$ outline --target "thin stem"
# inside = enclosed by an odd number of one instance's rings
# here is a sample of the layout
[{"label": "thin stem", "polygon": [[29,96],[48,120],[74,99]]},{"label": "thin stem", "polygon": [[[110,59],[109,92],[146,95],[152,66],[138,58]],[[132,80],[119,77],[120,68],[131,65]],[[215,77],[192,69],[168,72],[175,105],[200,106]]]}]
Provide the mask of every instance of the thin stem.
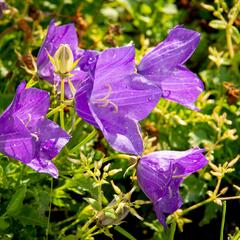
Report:
[{"label": "thin stem", "polygon": [[95,221],[96,217],[96,215],[95,215],[89,219],[83,226],[81,229],[82,234],[91,224],[91,223]]},{"label": "thin stem", "polygon": [[231,239],[233,240],[239,240],[240,236],[240,231],[238,231],[238,233],[234,236],[235,237]]},{"label": "thin stem", "polygon": [[69,153],[73,153],[77,151],[77,149],[78,151],[80,147],[89,141],[95,136],[97,132],[96,129],[92,129],[94,130],[84,139],[69,151]]},{"label": "thin stem", "polygon": [[[125,154],[116,154],[111,156],[110,156],[103,159],[102,162],[103,163],[105,163],[111,160],[116,159],[125,159],[129,160],[133,157]],[[91,164],[90,167],[90,169],[94,168],[94,164]]]},{"label": "thin stem", "polygon": [[[61,77],[61,94],[60,99],[62,104],[64,100],[64,79],[65,78]],[[61,128],[64,129],[65,129],[64,118],[64,109],[61,109],[60,114],[60,120]]]},{"label": "thin stem", "polygon": [[218,177],[218,181],[213,194],[216,196],[219,190],[221,183],[222,179],[222,175],[221,177]]},{"label": "thin stem", "polygon": [[188,208],[183,210],[181,215],[183,215],[189,212],[190,211],[191,211],[201,206],[213,201],[215,199],[211,198],[209,198],[192,206]]},{"label": "thin stem", "polygon": [[128,239],[131,240],[138,240],[136,238],[126,231],[126,230],[119,226],[116,226],[113,228]]},{"label": "thin stem", "polygon": [[232,196],[230,197],[224,197],[218,199],[225,201],[226,200],[233,200],[240,199],[240,196]]},{"label": "thin stem", "polygon": [[173,223],[171,225],[171,231],[170,229],[171,232],[170,233],[169,240],[174,240],[174,237],[176,229],[176,223],[174,220]]},{"label": "thin stem", "polygon": [[63,104],[62,104],[57,107],[53,109],[47,114],[47,118],[51,117],[51,116],[60,111],[63,109],[64,109],[65,105]]},{"label": "thin stem", "polygon": [[232,26],[228,24],[226,28],[226,39],[227,45],[229,52],[229,53],[231,60],[234,56],[234,51],[232,41],[231,33],[232,29],[231,30]]},{"label": "thin stem", "polygon": [[221,240],[225,239],[223,238],[224,236],[224,227],[225,223],[226,209],[226,201],[223,202],[223,207],[222,220],[221,225],[220,236],[220,240]]},{"label": "thin stem", "polygon": [[51,213],[52,199],[53,184],[53,179],[51,178],[50,194],[49,202],[48,217],[46,232],[46,240],[48,240],[49,231],[50,221]]}]

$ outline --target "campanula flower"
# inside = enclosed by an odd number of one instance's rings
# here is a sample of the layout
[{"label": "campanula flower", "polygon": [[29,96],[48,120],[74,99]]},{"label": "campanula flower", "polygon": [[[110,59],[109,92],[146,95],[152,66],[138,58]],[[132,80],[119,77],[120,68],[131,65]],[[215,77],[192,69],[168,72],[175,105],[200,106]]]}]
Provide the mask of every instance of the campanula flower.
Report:
[{"label": "campanula flower", "polygon": [[[68,76],[76,90],[81,83],[81,80],[85,78],[86,73],[80,69],[77,63],[81,57],[83,50],[78,49],[78,39],[76,31],[74,24],[68,24],[60,26],[56,26],[54,21],[52,20],[49,25],[47,34],[45,39],[39,51],[37,58],[38,75],[43,79],[49,82],[55,86],[60,90],[60,85],[61,79],[59,74],[70,73],[71,77]],[[64,86],[65,97],[72,98],[73,96],[66,77],[65,82],[65,88]]]},{"label": "campanula flower", "polygon": [[52,160],[61,150],[66,145],[70,138],[68,134],[55,123],[45,118],[45,116],[49,108],[50,101],[48,92],[35,88],[26,89],[26,83],[22,82],[18,87],[13,101],[0,117],[0,152],[1,152],[10,157],[20,161],[38,172],[47,173],[56,178],[58,177],[58,171]]},{"label": "campanula flower", "polygon": [[150,113],[161,97],[161,91],[158,87],[146,80],[143,76],[134,73],[135,67],[135,55],[134,46],[127,46],[118,48],[111,48],[97,54],[93,52],[87,52],[87,56],[83,56],[84,62],[80,61],[81,68],[88,72],[88,76],[78,90],[75,96],[75,108],[79,116],[89,123],[100,129],[111,146],[118,151],[140,155],[143,150],[143,146],[140,128],[138,121],[142,120]]},{"label": "campanula flower", "polygon": [[162,90],[162,97],[176,102],[191,109],[196,110],[197,108],[194,103],[199,95],[203,90],[203,84],[197,76],[183,65],[190,57],[195,50],[200,40],[200,33],[187,29],[181,26],[177,26],[170,31],[169,34],[165,40],[159,44],[143,57],[137,68],[138,73],[142,75],[151,82],[159,86]]},{"label": "campanula flower", "polygon": [[207,159],[203,155],[204,150],[199,148],[196,148],[185,151],[160,151],[154,152],[143,157],[139,161],[137,168],[137,176],[138,182],[140,187],[147,196],[153,203],[154,209],[156,213],[158,220],[166,227],[165,217],[180,208],[182,204],[182,200],[179,191],[179,187],[184,178],[193,173],[204,167],[208,163]]}]

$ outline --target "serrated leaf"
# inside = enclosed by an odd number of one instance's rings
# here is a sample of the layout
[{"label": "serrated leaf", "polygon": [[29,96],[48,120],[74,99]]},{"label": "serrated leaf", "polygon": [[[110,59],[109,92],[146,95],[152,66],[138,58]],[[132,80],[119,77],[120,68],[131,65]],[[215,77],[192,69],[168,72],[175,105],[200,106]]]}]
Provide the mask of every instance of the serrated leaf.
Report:
[{"label": "serrated leaf", "polygon": [[8,216],[14,216],[18,215],[21,210],[26,193],[26,185],[24,185],[19,189],[18,189],[12,197],[7,207],[6,212]]}]

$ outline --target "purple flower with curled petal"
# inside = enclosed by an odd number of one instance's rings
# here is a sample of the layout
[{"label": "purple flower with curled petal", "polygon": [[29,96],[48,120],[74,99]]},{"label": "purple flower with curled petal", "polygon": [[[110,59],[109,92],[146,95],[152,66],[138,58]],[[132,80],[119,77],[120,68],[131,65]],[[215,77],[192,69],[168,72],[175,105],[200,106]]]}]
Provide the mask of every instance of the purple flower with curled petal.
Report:
[{"label": "purple flower with curled petal", "polygon": [[[79,88],[75,96],[76,103],[75,107],[79,116],[89,123],[100,129],[111,146],[118,151],[141,155],[143,150],[143,146],[140,129],[138,122],[146,117],[150,113],[161,97],[161,90],[156,86],[148,81],[141,75],[134,73],[135,67],[135,61],[134,63],[135,53],[134,46],[127,46],[118,48],[111,48],[99,53],[86,51],[87,56],[83,56],[84,61],[80,61],[81,68],[88,72],[88,76]],[[95,59],[93,62],[88,60]]]},{"label": "purple flower with curled petal", "polygon": [[200,40],[200,33],[178,26],[170,31],[166,39],[155,47],[155,48],[143,57],[137,68],[138,73],[142,75],[151,82],[159,86],[162,90],[162,97],[176,102],[196,111],[197,109],[194,103],[199,95],[203,90],[204,86],[200,79],[183,65],[191,56],[196,48]]},{"label": "purple flower with curled petal", "polygon": [[[47,81],[56,86],[59,91],[60,89],[60,84],[61,80],[58,74],[54,73],[54,67],[50,60],[48,53],[52,58],[61,45],[68,45],[72,52],[74,61],[80,59],[83,53],[83,50],[78,49],[78,39],[76,31],[74,24],[68,24],[60,26],[56,26],[54,20],[52,20],[49,25],[47,34],[43,44],[40,49],[37,57],[37,61],[38,75],[43,79]],[[82,80],[86,77],[86,73],[81,70],[78,65],[74,70],[70,72],[72,76],[70,79],[75,88],[77,89],[81,83]],[[71,90],[67,81],[65,78],[65,95],[68,99],[73,97]]]},{"label": "purple flower with curled petal", "polygon": [[184,178],[193,173],[204,167],[208,163],[207,159],[203,156],[204,149],[196,148],[185,151],[162,151],[154,152],[143,157],[139,161],[137,168],[137,174],[138,182],[140,186],[143,191],[153,203],[156,214],[159,221],[166,227],[165,217],[180,208],[182,204],[182,200],[179,191],[179,187]]},{"label": "purple flower with curled petal", "polygon": [[50,101],[48,92],[34,88],[25,89],[26,83],[22,82],[17,89],[15,97],[11,104],[0,117],[0,151],[6,155],[22,162],[38,172],[47,173],[56,178],[58,177],[58,171],[57,169],[51,160],[57,155],[70,139],[69,135],[55,123],[45,118],[47,112],[50,104]]}]

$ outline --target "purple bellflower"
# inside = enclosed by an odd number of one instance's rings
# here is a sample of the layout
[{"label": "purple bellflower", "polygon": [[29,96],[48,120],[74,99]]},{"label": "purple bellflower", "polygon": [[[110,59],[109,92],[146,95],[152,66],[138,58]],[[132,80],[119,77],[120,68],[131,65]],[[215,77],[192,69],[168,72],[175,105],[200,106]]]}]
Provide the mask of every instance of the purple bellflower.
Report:
[{"label": "purple bellflower", "polygon": [[146,117],[153,109],[161,97],[161,89],[148,81],[141,75],[134,73],[135,67],[135,53],[134,46],[126,46],[118,48],[111,48],[99,53],[86,51],[85,56],[80,60],[79,64],[84,71],[88,72],[88,76],[79,88],[75,96],[75,108],[79,116],[89,123],[100,129],[111,146],[118,151],[134,154],[141,155],[143,148],[140,127],[138,122]]},{"label": "purple bellflower", "polygon": [[187,69],[183,64],[188,60],[195,50],[200,40],[200,33],[187,29],[181,26],[177,26],[172,29],[166,39],[155,47],[155,48],[144,56],[137,68],[138,73],[142,75],[151,82],[159,86],[162,91],[162,97],[176,102],[193,110],[198,110],[194,103],[199,95],[203,90],[203,84],[196,74]]},{"label": "purple bellflower", "polygon": [[[49,56],[54,57],[55,54],[60,47],[65,45],[70,49],[74,62],[81,58],[83,50],[78,49],[78,39],[76,31],[74,24],[68,24],[60,26],[56,26],[54,20],[52,20],[49,25],[47,34],[43,44],[40,49],[37,57],[37,61],[38,75],[43,79],[56,86],[59,91],[60,89],[60,84],[61,80],[59,75],[55,71],[54,65],[52,63]],[[76,90],[81,83],[81,80],[85,78],[86,73],[81,70],[79,66],[75,66],[77,67],[69,73],[72,75],[70,79]],[[71,89],[68,83],[67,79],[65,79],[65,98],[72,98],[73,96]]]},{"label": "purple bellflower", "polygon": [[42,173],[47,173],[56,178],[58,177],[58,171],[54,164],[51,160],[57,155],[70,139],[69,135],[55,123],[45,118],[45,116],[49,108],[50,101],[48,92],[35,88],[26,89],[26,83],[22,82],[18,87],[14,99],[9,107],[4,111],[0,117],[0,152],[1,152],[10,157],[18,160],[35,170]]},{"label": "purple bellflower", "polygon": [[138,182],[142,190],[153,203],[154,209],[156,213],[158,220],[166,227],[165,217],[180,208],[182,204],[182,200],[179,191],[179,187],[182,182],[184,178],[193,173],[204,167],[208,162],[203,154],[204,150],[199,148],[195,148],[185,151],[159,151],[151,153],[145,156],[140,159],[137,168],[137,174]]}]

